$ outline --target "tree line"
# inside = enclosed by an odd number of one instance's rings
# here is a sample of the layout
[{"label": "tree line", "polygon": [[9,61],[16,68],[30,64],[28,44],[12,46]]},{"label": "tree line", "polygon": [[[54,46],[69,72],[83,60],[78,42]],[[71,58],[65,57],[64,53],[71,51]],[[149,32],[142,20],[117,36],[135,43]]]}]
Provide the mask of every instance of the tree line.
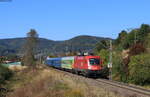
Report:
[{"label": "tree line", "polygon": [[[113,42],[113,65],[112,69],[113,73],[113,80],[121,81],[125,82],[130,83],[141,85],[146,85],[150,84],[150,44],[150,25],[146,24],[142,24],[139,28],[131,29],[133,30],[129,31],[124,30],[120,32],[117,38]],[[109,50],[105,47],[109,47],[109,44],[107,40],[105,40],[98,43],[97,44],[95,50],[95,54],[99,55],[102,57],[103,61],[103,65],[107,67],[107,65],[109,62]]]}]

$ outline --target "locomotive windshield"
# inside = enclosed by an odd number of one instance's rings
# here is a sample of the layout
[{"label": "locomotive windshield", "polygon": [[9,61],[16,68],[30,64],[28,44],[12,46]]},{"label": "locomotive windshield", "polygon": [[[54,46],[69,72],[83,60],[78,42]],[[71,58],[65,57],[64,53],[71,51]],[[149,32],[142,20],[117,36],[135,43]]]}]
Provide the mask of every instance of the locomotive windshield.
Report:
[{"label": "locomotive windshield", "polygon": [[100,60],[99,59],[91,58],[89,59],[90,65],[99,65],[100,64]]}]

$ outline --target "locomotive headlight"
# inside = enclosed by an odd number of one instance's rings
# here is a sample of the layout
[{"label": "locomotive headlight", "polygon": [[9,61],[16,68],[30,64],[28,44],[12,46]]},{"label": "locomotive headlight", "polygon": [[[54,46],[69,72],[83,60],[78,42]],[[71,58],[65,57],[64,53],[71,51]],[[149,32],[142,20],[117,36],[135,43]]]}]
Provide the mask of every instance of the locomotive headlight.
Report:
[{"label": "locomotive headlight", "polygon": [[92,68],[89,61],[88,62],[88,69],[92,69]]}]

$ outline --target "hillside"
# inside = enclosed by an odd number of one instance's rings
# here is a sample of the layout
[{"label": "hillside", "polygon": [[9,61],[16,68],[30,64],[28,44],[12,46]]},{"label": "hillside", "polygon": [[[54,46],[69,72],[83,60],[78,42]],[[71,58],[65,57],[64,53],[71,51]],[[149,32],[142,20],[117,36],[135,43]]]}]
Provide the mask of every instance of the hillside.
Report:
[{"label": "hillside", "polygon": [[[107,38],[91,36],[83,35],[82,36],[78,36],[70,39],[69,40],[59,41],[55,41],[42,38],[39,38],[38,51],[38,53],[41,53],[46,55],[47,54],[59,54],[71,51],[76,52],[80,50],[85,51],[92,51],[92,50],[97,42],[100,42],[98,41],[109,39]],[[0,39],[0,56],[4,55],[15,54],[21,53],[23,49],[23,46],[25,43],[26,38],[14,38],[10,39]]]}]

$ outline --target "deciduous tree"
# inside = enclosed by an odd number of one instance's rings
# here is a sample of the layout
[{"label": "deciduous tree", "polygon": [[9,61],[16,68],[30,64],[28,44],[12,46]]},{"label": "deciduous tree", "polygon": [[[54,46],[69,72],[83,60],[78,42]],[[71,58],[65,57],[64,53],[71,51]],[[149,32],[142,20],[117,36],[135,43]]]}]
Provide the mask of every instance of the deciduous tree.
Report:
[{"label": "deciduous tree", "polygon": [[24,48],[24,49],[23,64],[33,68],[36,68],[36,61],[35,57],[36,53],[36,49],[38,41],[38,36],[37,32],[33,29],[31,29],[30,32],[27,33],[27,37],[26,42]]}]

